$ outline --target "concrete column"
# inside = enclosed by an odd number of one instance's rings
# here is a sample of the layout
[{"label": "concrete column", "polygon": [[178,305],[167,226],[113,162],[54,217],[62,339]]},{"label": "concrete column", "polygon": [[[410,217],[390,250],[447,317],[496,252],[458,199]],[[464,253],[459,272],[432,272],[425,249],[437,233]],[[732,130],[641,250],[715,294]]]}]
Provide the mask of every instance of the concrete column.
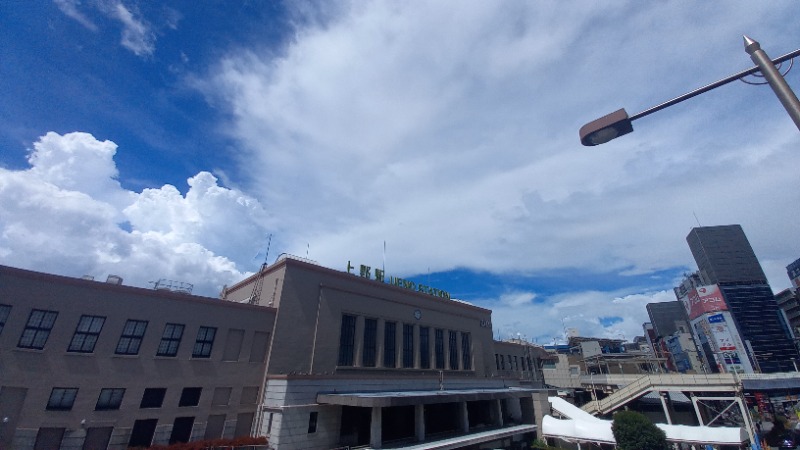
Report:
[{"label": "concrete column", "polygon": [[375,449],[379,449],[382,448],[382,407],[372,407],[370,429],[370,446]]},{"label": "concrete column", "polygon": [[365,323],[365,316],[356,316],[356,323],[354,341],[354,366],[361,367],[363,362],[364,333]]},{"label": "concrete column", "polygon": [[492,404],[494,419],[494,424],[499,427],[503,427],[502,406],[502,399],[495,399]]},{"label": "concrete column", "polygon": [[468,409],[467,402],[465,401],[459,403],[459,412],[460,428],[463,433],[469,433],[469,424]]},{"label": "concrete column", "polygon": [[543,417],[548,414],[550,414],[551,408],[548,398],[548,396],[556,396],[557,392],[554,390],[550,390],[546,391],[541,391],[537,392],[532,395],[533,401],[534,418],[537,425],[536,435],[538,439],[543,439],[542,428]]},{"label": "concrete column", "polygon": [[421,442],[425,440],[425,424],[424,405],[420,404],[415,405],[415,429],[416,439]]},{"label": "concrete column", "polygon": [[376,367],[383,367],[384,349],[384,343],[385,321],[384,319],[378,319],[377,325],[376,336]]}]

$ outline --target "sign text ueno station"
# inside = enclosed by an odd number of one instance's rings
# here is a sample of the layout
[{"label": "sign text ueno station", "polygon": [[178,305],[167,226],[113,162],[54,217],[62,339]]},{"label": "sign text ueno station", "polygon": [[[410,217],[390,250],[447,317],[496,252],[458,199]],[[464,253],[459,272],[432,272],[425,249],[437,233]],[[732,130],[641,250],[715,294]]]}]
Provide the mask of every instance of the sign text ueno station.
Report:
[{"label": "sign text ueno station", "polygon": [[[450,300],[450,294],[446,291],[400,278],[391,276],[387,281],[383,270],[375,268],[373,277],[373,268],[362,264],[360,265],[358,275],[365,278],[371,279],[412,290],[425,293],[434,296]],[[347,273],[356,274],[352,271],[356,268],[348,261],[347,266]]]}]

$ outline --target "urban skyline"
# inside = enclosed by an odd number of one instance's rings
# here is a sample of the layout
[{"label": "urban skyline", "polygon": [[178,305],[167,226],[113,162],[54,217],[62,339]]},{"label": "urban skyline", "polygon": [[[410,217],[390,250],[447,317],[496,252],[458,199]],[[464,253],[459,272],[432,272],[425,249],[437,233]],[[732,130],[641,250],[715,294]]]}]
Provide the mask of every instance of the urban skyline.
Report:
[{"label": "urban skyline", "polygon": [[[72,276],[118,274],[137,287],[164,277],[194,284],[197,293],[216,297],[223,285],[239,281],[269,259],[288,252],[344,272],[349,264],[385,268],[386,274],[449,292],[453,297],[492,309],[495,329],[504,338],[519,334],[543,344],[563,337],[565,328],[577,328],[582,335],[632,338],[640,333],[647,303],[675,300],[671,289],[693,265],[682,238],[695,225],[742,224],[775,292],[789,286],[784,267],[800,256],[793,220],[798,197],[790,167],[798,167],[797,133],[768,88],[735,83],[637,123],[637,133],[594,150],[581,147],[576,138],[580,125],[619,106],[637,111],[752,65],[742,47],[741,34],[753,36],[773,58],[800,46],[800,32],[788,18],[797,13],[797,3],[702,5],[616,3],[590,6],[500,4],[474,5],[407,5],[330,3],[206,4],[57,1],[0,4],[0,75],[4,80],[0,97],[0,264]],[[699,26],[713,13],[714,30]],[[786,75],[790,85],[797,85],[797,70]]]}]

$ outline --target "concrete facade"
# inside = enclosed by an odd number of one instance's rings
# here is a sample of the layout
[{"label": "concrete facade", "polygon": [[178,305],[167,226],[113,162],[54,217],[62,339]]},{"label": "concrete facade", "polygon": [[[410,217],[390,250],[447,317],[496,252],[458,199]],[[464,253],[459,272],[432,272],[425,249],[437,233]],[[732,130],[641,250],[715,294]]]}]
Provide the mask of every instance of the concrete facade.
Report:
[{"label": "concrete facade", "polygon": [[[255,434],[267,436],[272,447],[283,449],[315,449],[367,445],[374,448],[406,442],[418,444],[454,435],[468,437],[487,430],[502,430],[518,424],[535,425],[534,390],[543,386],[538,352],[518,343],[497,343],[492,340],[491,311],[439,295],[436,290],[406,282],[384,280],[368,271],[357,273],[329,269],[298,258],[286,257],[236,285],[223,290],[224,300],[270,306],[277,309],[266,371],[264,394],[255,424]],[[435,396],[395,405],[401,398],[408,400],[410,391],[438,392]],[[497,369],[498,355],[511,356],[512,365],[505,369]],[[527,388],[507,398],[511,386]],[[465,397],[464,392],[478,390],[479,397]],[[523,432],[505,439],[521,440]],[[490,437],[477,442],[492,443]],[[527,433],[536,428],[523,428]]]},{"label": "concrete facade", "polygon": [[348,446],[445,445],[451,449],[464,445],[503,447],[535,436],[537,420],[547,408],[541,367],[546,351],[526,342],[494,342],[490,310],[449,298],[443,291],[397,279],[372,278],[369,272],[336,271],[296,257],[283,257],[237,285],[224,288],[220,300],[161,290],[136,288],[112,283],[56,276],[0,266],[0,448],[107,448],[118,449],[224,437],[265,436],[274,449],[325,449]]},{"label": "concrete facade", "polygon": [[[203,439],[250,435],[263,376],[268,346],[276,313],[275,309],[230,303],[191,295],[44,274],[0,266],[0,435],[0,448],[16,449],[37,448],[127,448],[131,443],[145,445]],[[175,328],[181,328],[180,338]]]}]

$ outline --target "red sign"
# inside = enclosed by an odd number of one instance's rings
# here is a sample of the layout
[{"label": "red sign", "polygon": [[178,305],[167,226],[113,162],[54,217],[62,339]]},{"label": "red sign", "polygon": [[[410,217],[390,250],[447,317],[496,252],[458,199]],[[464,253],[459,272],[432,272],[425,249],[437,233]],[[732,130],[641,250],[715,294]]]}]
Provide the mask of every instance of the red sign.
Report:
[{"label": "red sign", "polygon": [[727,311],[727,306],[717,285],[707,285],[698,287],[690,291],[687,296],[681,299],[685,307],[690,320],[692,320],[706,313],[710,313],[722,311]]}]

